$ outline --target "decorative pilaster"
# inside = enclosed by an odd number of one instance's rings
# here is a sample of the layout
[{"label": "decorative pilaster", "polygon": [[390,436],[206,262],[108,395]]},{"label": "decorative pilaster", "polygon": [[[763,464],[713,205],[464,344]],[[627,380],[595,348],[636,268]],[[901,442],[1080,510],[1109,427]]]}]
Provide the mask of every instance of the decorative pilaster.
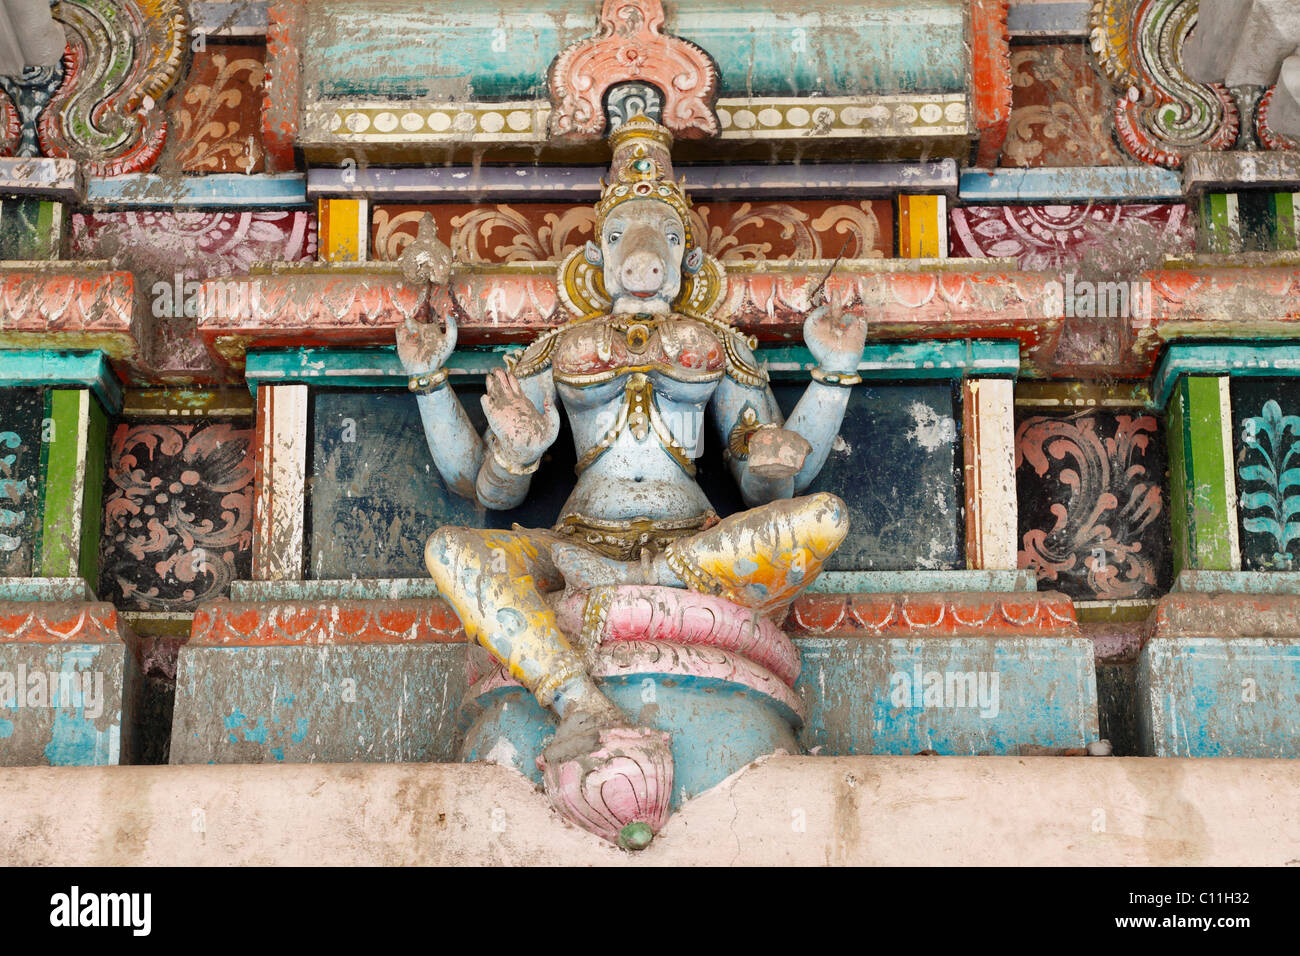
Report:
[{"label": "decorative pilaster", "polygon": [[303,385],[261,386],[256,396],[254,511],[252,574],[254,580],[294,580],[303,578],[304,518],[307,448],[312,436],[308,416],[308,387]]},{"label": "decorative pilaster", "polygon": [[52,388],[47,393],[42,433],[42,486],[44,499],[41,531],[36,543],[34,564],[35,577],[80,577],[91,583],[98,579],[98,555],[104,474],[107,420],[104,410],[89,388],[68,389]]},{"label": "decorative pilaster", "polygon": [[948,258],[948,230],[947,197],[940,195],[899,195],[897,199],[898,225],[898,257],[907,259],[930,258]]},{"label": "decorative pilaster", "polygon": [[1015,440],[1013,382],[1009,379],[968,379],[963,384],[963,441],[966,517],[966,555],[968,570],[1014,570],[1017,566],[1017,501],[1015,471]]},{"label": "decorative pilaster", "polygon": [[1237,501],[1233,466],[1231,409],[1228,376],[1182,376],[1174,385],[1167,411],[1168,418],[1171,515],[1175,575],[1185,570],[1239,570],[1241,564],[1237,520]]},{"label": "decorative pilaster", "polygon": [[368,260],[369,220],[369,201],[365,199],[321,199],[318,206],[319,240],[318,249],[320,258],[325,261],[336,262],[362,262]]}]

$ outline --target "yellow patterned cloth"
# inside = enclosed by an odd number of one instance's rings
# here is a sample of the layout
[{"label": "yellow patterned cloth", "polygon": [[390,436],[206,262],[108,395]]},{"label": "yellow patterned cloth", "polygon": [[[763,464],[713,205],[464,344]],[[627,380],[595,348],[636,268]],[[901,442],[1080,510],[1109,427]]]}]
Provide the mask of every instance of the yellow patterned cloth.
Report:
[{"label": "yellow patterned cloth", "polygon": [[[543,595],[564,585],[550,557],[549,546],[560,541],[601,551],[578,536],[542,529],[488,530],[447,527],[433,533],[426,547],[426,563],[440,593],[451,603],[470,638],[482,644],[547,707],[563,684],[586,673],[581,657],[558,626],[555,614]],[[664,550],[669,565],[690,590],[723,597],[777,619],[800,592],[812,582],[848,532],[847,506],[835,495],[822,493],[800,498],[777,501],[732,516],[687,537],[676,537]]]}]

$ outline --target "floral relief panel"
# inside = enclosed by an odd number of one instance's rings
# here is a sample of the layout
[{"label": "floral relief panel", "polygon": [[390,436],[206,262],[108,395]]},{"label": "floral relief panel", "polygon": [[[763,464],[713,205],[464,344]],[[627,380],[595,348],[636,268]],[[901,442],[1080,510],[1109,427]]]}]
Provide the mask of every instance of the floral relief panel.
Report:
[{"label": "floral relief panel", "polygon": [[[883,199],[840,202],[735,203],[731,202],[697,203],[692,212],[693,228],[707,251],[725,262],[828,258],[881,258],[893,255],[893,217],[891,204]],[[493,263],[559,260],[593,237],[593,207],[548,203],[487,204],[377,205],[372,216],[372,247],[375,260],[394,261],[416,234],[419,221],[426,212],[434,214],[440,240],[447,244],[460,261]]]},{"label": "floral relief panel", "polygon": [[1053,271],[1070,268],[1096,275],[1125,275],[1146,258],[1153,267],[1162,264],[1164,256],[1186,254],[1194,250],[1195,234],[1184,204],[1086,204],[956,207],[950,210],[950,255],[954,258],[1015,258],[1020,269],[1027,271]]},{"label": "floral relief panel", "polygon": [[1139,409],[1100,409],[1060,414],[1023,414],[1017,409],[1015,456],[1019,510],[1019,566],[1036,572],[1040,589],[1062,591],[1078,601],[1150,600],[1168,589],[1172,575],[1167,488],[1167,460],[1159,419]]},{"label": "floral relief panel", "polygon": [[265,47],[235,44],[208,44],[204,50],[195,54],[184,90],[169,102],[175,114],[178,141],[183,143],[178,158],[184,172],[262,173],[266,168],[261,132]]},{"label": "floral relief panel", "polygon": [[1300,381],[1294,378],[1234,378],[1231,384],[1240,539],[1243,569],[1251,571],[1300,571]]},{"label": "floral relief panel", "polygon": [[31,574],[34,542],[40,526],[41,489],[40,482],[45,390],[38,388],[0,388],[0,577],[22,577]]},{"label": "floral relief panel", "polygon": [[1018,46],[1011,54],[1012,85],[1012,110],[1000,165],[1011,167],[1098,166],[1123,165],[1128,161],[1115,144],[1111,135],[1112,96],[1093,66],[1093,58],[1085,43]]},{"label": "floral relief panel", "polygon": [[144,611],[189,612],[203,602],[227,594],[230,582],[250,575],[253,505],[252,429],[247,423],[204,421],[185,424],[131,421],[117,423],[110,433],[101,549],[100,596],[124,609]]}]

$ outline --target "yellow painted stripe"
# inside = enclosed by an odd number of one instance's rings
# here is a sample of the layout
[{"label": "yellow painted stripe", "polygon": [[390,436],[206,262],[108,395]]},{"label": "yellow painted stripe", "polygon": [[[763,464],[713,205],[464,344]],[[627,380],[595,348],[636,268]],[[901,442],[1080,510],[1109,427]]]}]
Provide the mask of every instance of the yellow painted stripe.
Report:
[{"label": "yellow painted stripe", "polygon": [[324,260],[338,262],[367,261],[368,219],[368,201],[351,199],[321,199],[319,205],[319,243],[320,255]]},{"label": "yellow painted stripe", "polygon": [[946,197],[933,195],[921,196],[902,196],[898,197],[900,246],[899,253],[901,258],[947,258]]}]

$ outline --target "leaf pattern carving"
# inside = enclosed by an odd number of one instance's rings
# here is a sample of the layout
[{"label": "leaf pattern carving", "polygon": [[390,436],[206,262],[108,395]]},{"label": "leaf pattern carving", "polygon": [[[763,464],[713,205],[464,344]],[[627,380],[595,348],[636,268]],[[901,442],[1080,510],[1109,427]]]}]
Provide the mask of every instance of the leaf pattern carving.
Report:
[{"label": "leaf pattern carving", "polygon": [[1049,509],[1055,524],[1024,531],[1018,565],[1035,571],[1040,579],[1085,599],[1120,600],[1149,596],[1158,584],[1157,551],[1144,546],[1143,536],[1165,509],[1160,475],[1150,473],[1146,452],[1158,425],[1154,416],[1116,415],[1113,435],[1103,436],[1096,413],[1082,412],[1063,418],[1036,416],[1021,421],[1016,434],[1016,470],[1028,464],[1039,478],[1050,477],[1065,497],[1053,496]]},{"label": "leaf pattern carving", "polygon": [[1242,432],[1243,455],[1238,471],[1241,489],[1242,526],[1246,531],[1269,536],[1275,549],[1271,562],[1277,570],[1295,570],[1298,557],[1291,552],[1292,545],[1300,543],[1300,416],[1283,414],[1277,401],[1269,400],[1262,406],[1261,415],[1245,419]]}]

